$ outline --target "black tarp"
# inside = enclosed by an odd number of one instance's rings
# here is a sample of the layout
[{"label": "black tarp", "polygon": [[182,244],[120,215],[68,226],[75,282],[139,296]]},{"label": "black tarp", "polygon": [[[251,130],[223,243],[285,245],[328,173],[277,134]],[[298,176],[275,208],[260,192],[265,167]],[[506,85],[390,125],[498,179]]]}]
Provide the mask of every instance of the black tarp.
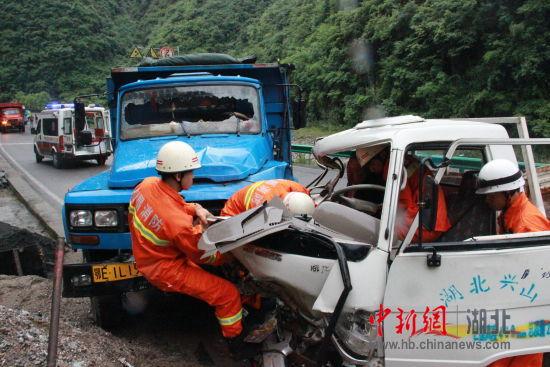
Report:
[{"label": "black tarp", "polygon": [[230,64],[253,63],[255,62],[256,58],[255,56],[249,56],[238,59],[230,55],[217,53],[198,53],[196,54],[190,54],[160,59],[145,58],[138,66],[171,66],[194,65],[211,65]]}]

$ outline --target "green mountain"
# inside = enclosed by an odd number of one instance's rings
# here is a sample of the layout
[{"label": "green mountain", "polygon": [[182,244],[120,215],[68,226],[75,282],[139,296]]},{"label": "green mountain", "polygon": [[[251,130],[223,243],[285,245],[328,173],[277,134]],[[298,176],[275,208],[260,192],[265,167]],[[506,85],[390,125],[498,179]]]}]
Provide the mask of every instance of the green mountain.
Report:
[{"label": "green mountain", "polygon": [[49,0],[40,2],[5,0],[0,5],[3,26],[0,32],[0,100],[17,98],[36,107],[49,98],[68,100],[76,95],[104,91],[104,81],[111,67],[137,64],[129,55],[134,46],[157,47],[168,45],[179,48],[180,53],[203,52],[223,52],[238,56],[256,54],[261,62],[290,62],[296,65],[294,78],[308,93],[310,124],[332,123],[348,126],[367,117],[413,113],[427,117],[528,115],[534,134],[550,136],[550,97],[549,93],[550,57],[550,2],[542,0],[505,1],[487,0],[362,0],[97,0],[93,2]]}]

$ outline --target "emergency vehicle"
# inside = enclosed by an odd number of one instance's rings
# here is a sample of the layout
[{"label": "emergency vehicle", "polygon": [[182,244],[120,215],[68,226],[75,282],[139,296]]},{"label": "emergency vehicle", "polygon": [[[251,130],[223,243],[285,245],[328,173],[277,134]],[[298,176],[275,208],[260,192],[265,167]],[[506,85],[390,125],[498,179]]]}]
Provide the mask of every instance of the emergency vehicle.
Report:
[{"label": "emergency vehicle", "polygon": [[45,157],[52,158],[54,168],[62,168],[64,161],[79,160],[96,160],[99,166],[104,165],[112,150],[110,139],[110,117],[109,110],[95,105],[89,105],[85,109],[85,120],[82,127],[75,123],[74,104],[55,104],[47,104],[46,108],[38,114],[38,120],[36,128],[32,128],[31,132],[35,134],[34,143],[34,150],[37,164],[41,162]]},{"label": "emergency vehicle", "polygon": [[15,102],[10,103],[0,103],[0,129],[2,133],[6,133],[10,130],[15,129],[20,132],[25,132],[24,117],[24,107],[21,103]]}]

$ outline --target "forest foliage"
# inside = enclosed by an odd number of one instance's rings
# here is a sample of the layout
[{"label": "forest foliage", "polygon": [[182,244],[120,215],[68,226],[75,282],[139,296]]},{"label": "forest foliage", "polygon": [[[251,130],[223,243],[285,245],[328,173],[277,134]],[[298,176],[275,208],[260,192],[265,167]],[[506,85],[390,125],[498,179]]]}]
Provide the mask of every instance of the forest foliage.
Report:
[{"label": "forest foliage", "polygon": [[4,26],[0,34],[0,100],[23,99],[39,106],[43,99],[52,98],[70,100],[76,95],[103,91],[111,67],[135,65],[138,61],[128,58],[133,46],[154,47],[166,46],[178,47],[181,53],[216,52],[228,53],[238,57],[253,54],[258,55],[258,61],[293,63],[297,67],[292,78],[308,92],[309,123],[349,126],[366,118],[412,113],[427,117],[465,117],[527,115],[532,132],[539,136],[550,136],[550,22],[550,2],[542,0],[460,0],[138,0],[98,0],[94,2],[50,0],[39,2],[4,0],[0,5]]}]

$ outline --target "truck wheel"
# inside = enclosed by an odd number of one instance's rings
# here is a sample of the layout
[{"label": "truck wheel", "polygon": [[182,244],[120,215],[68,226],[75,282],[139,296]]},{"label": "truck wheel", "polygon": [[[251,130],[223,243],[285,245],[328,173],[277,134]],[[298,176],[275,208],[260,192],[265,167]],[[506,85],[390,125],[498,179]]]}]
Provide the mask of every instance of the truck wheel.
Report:
[{"label": "truck wheel", "polygon": [[62,159],[59,153],[53,152],[53,166],[58,169],[62,168]]},{"label": "truck wheel", "polygon": [[98,296],[90,298],[92,315],[94,320],[97,325],[106,330],[112,330],[121,325],[126,314],[123,308],[120,295],[110,295],[106,296]]},{"label": "truck wheel", "polygon": [[43,160],[43,156],[41,156],[38,152],[36,148],[36,147],[35,145],[34,150],[36,161],[38,163],[39,163]]},{"label": "truck wheel", "polygon": [[107,159],[106,157],[102,156],[101,156],[96,159],[98,166],[102,166],[106,164],[105,163]]}]

